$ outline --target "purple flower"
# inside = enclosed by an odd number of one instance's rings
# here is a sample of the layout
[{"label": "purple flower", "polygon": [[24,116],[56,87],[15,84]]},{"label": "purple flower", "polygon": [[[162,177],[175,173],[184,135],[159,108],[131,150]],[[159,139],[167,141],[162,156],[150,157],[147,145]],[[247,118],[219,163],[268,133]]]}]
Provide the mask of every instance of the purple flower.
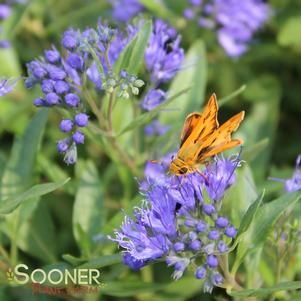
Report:
[{"label": "purple flower", "polygon": [[161,20],[156,20],[154,23],[154,30],[150,38],[149,44],[145,52],[145,58],[147,69],[151,72],[152,80],[156,83],[167,82],[173,78],[179,69],[184,59],[184,50],[180,46],[181,37],[177,35],[174,29],[169,27],[166,23]]},{"label": "purple flower", "polygon": [[153,90],[148,91],[143,101],[142,106],[145,110],[151,111],[161,103],[166,100],[166,93],[163,91],[159,89],[151,89]]},{"label": "purple flower", "polygon": [[[236,229],[231,225],[226,217],[219,215],[222,203],[211,200],[211,204],[204,204],[203,195],[203,189],[206,189],[203,177],[197,173],[187,175],[186,179],[166,175],[171,159],[170,154],[161,164],[147,163],[145,170],[146,180],[140,184],[140,189],[145,199],[141,207],[135,208],[133,220],[127,216],[121,228],[115,231],[115,238],[109,237],[115,241],[123,248],[125,253],[130,255],[130,261],[125,263],[133,268],[133,260],[139,260],[142,266],[157,259],[166,259],[167,266],[174,266],[173,278],[177,280],[181,277],[190,263],[194,266],[201,264],[195,271],[195,278],[204,280],[204,291],[212,291],[214,285],[220,285],[223,281],[223,277],[218,272],[219,263],[216,254],[228,252],[227,242],[236,235]],[[213,171],[211,180],[214,182],[220,179],[220,175]],[[224,160],[216,157],[214,163],[223,164]],[[211,172],[212,167],[208,165],[204,172]],[[236,180],[234,176],[232,183]]]},{"label": "purple flower", "polygon": [[5,95],[11,92],[14,88],[17,82],[20,78],[17,78],[13,80],[9,79],[0,79],[0,97]]},{"label": "purple flower", "polygon": [[59,104],[60,100],[59,96],[56,93],[52,92],[50,93],[48,93],[45,97],[45,101],[48,106],[53,106]]},{"label": "purple flower", "polygon": [[218,265],[218,260],[216,256],[212,255],[208,255],[206,262],[209,267],[212,268],[216,268]]},{"label": "purple flower", "polygon": [[72,29],[67,30],[64,34],[62,40],[62,44],[66,49],[71,50],[72,50],[78,46],[78,42],[79,36],[78,32],[71,28]]},{"label": "purple flower", "polygon": [[78,95],[73,93],[68,93],[70,94],[65,95],[64,99],[66,104],[71,107],[75,107],[80,103],[80,99]]},{"label": "purple flower", "polygon": [[190,20],[194,18],[195,14],[193,10],[194,9],[188,8],[184,10],[183,14],[186,19]]},{"label": "purple flower", "polygon": [[219,241],[218,244],[217,248],[219,249],[217,250],[221,253],[224,253],[228,251],[228,247],[224,241]]},{"label": "purple flower", "polygon": [[54,45],[53,47],[52,45],[52,49],[50,50],[46,50],[45,53],[45,59],[50,63],[55,63],[59,61],[60,59],[60,54]]},{"label": "purple flower", "polygon": [[58,141],[57,145],[57,149],[59,153],[64,153],[68,150],[69,146],[69,140],[70,139],[66,138],[65,139]]},{"label": "purple flower", "polygon": [[165,126],[161,124],[159,120],[155,119],[157,120],[155,120],[149,124],[145,126],[144,131],[146,136],[161,136],[168,132],[169,128],[168,126]]},{"label": "purple flower", "polygon": [[220,234],[218,230],[215,229],[211,230],[208,234],[208,238],[211,240],[217,240],[220,236]]},{"label": "purple flower", "polygon": [[11,12],[11,7],[7,4],[0,4],[0,20],[2,20],[6,19],[10,16]]},{"label": "purple flower", "polygon": [[138,260],[136,259],[128,253],[126,251],[123,255],[123,263],[127,265],[132,269],[136,271],[142,268],[145,264],[146,263],[142,260]]},{"label": "purple flower", "polygon": [[227,227],[225,231],[225,235],[231,238],[234,238],[236,236],[237,232],[236,228],[234,226],[231,226]]},{"label": "purple flower", "polygon": [[68,65],[74,69],[78,70],[82,70],[84,66],[84,61],[81,56],[75,53],[71,53],[67,59],[67,61]]},{"label": "purple flower", "polygon": [[76,113],[74,120],[76,125],[80,127],[85,127],[88,123],[88,115],[84,113],[78,113],[77,115]]},{"label": "purple flower", "polygon": [[70,87],[68,83],[64,81],[59,80],[54,83],[54,89],[57,94],[63,94],[67,93],[70,89]]},{"label": "purple flower", "polygon": [[220,228],[225,228],[228,224],[229,223],[227,218],[226,217],[222,217],[222,216],[220,217],[216,220],[215,225]]},{"label": "purple flower", "polygon": [[185,244],[181,242],[176,242],[173,247],[175,251],[175,252],[179,253],[177,252],[182,252],[185,248]]},{"label": "purple flower", "polygon": [[240,164],[239,156],[234,158],[226,159],[222,156],[222,159],[220,159],[216,156],[213,163],[211,162],[204,172],[204,174],[208,180],[208,183],[206,184],[206,188],[209,195],[212,200],[215,201],[222,199],[226,189],[227,189],[234,183],[236,178],[235,175],[235,170]]},{"label": "purple flower", "polygon": [[83,133],[79,131],[77,131],[72,135],[73,141],[77,144],[84,144],[85,137]]},{"label": "purple flower", "polygon": [[301,173],[300,169],[301,159],[301,155],[299,155],[296,160],[296,163],[294,172],[291,178],[287,179],[274,178],[270,177],[269,179],[275,181],[282,182],[284,183],[284,187],[287,192],[292,192],[297,191],[301,189]]},{"label": "purple flower", "polygon": [[44,100],[40,98],[36,98],[34,101],[34,105],[37,107],[41,107],[46,105],[45,104]]},{"label": "purple flower", "polygon": [[143,6],[139,1],[135,0],[111,0],[113,7],[113,18],[118,21],[123,22],[127,22],[133,17],[137,15],[142,11],[144,7]]},{"label": "purple flower", "polygon": [[63,132],[70,132],[72,130],[73,126],[73,122],[69,119],[63,119],[60,124],[60,130]]},{"label": "purple flower", "polygon": [[44,79],[46,80],[43,80],[41,84],[41,88],[42,92],[46,94],[50,93],[54,91],[54,86],[55,82],[54,81],[49,79]]},{"label": "purple flower", "polygon": [[201,266],[197,268],[195,272],[195,277],[198,279],[204,279],[206,276],[206,268],[205,266]]}]

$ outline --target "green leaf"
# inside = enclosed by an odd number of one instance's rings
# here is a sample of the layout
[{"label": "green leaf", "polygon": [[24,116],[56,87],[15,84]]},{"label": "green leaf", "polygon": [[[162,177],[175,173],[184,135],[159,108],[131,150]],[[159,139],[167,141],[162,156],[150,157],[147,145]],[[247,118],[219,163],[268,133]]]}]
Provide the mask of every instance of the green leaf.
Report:
[{"label": "green leaf", "polygon": [[155,283],[145,283],[137,281],[132,281],[134,282],[112,282],[106,283],[105,287],[102,288],[102,293],[106,295],[117,297],[128,297],[135,296],[139,294],[161,290],[167,286],[169,284]]},{"label": "green leaf", "polygon": [[237,252],[232,270],[232,272],[234,275],[245,257],[249,252],[253,251],[257,248],[261,247],[265,242],[269,234],[270,230],[273,225],[285,211],[288,207],[292,206],[299,200],[301,196],[300,192],[293,193],[288,193],[260,207],[260,209],[253,220],[249,228],[245,233],[241,239],[238,245]]},{"label": "green leaf", "polygon": [[300,45],[301,43],[301,33],[299,29],[300,29],[301,25],[301,17],[299,16],[297,17],[292,17],[287,20],[279,32],[277,37],[278,43],[282,46],[289,46]]},{"label": "green leaf", "polygon": [[89,261],[79,266],[78,268],[87,268],[85,269],[95,268],[97,269],[109,266],[120,263],[122,262],[122,258],[121,254],[116,254],[112,255],[106,255],[98,258],[92,259]]},{"label": "green leaf", "polygon": [[94,164],[90,161],[85,164],[84,170],[82,174],[76,195],[73,211],[73,231],[76,241],[80,244],[80,236],[78,230],[78,225],[86,235],[91,239],[95,235],[100,233],[105,223],[105,210],[103,202],[103,194],[101,182],[96,168]]},{"label": "green leaf", "polygon": [[86,261],[84,258],[79,258],[74,256],[70,254],[64,254],[63,253],[62,258],[65,260],[73,266],[79,266],[77,265],[81,264]]},{"label": "green leaf", "polygon": [[177,16],[173,15],[171,11],[164,5],[164,2],[159,2],[155,0],[140,0],[138,1],[146,7],[146,8],[157,16],[158,16],[163,19],[167,19],[172,23],[178,21]]},{"label": "green leaf", "polygon": [[152,30],[152,21],[150,20],[145,22],[136,35],[132,40],[125,48],[120,55],[118,59],[114,65],[115,72],[118,72],[124,69],[130,74],[137,74],[143,61],[144,57],[145,49],[147,48]]},{"label": "green leaf", "polygon": [[301,299],[301,292],[300,291],[298,292],[294,295],[290,297],[290,301],[300,301]]},{"label": "green leaf", "polygon": [[247,231],[255,216],[259,207],[262,203],[265,192],[263,192],[257,199],[255,202],[251,204],[246,212],[243,217],[240,225],[238,231],[237,235],[237,239],[239,239],[239,236],[243,234],[246,230]]},{"label": "green leaf", "polygon": [[120,132],[117,136],[119,136],[135,128],[140,127],[148,123],[156,117],[158,113],[164,109],[171,103],[185,94],[190,90],[190,88],[186,88],[178,92],[156,107],[156,108],[151,111],[142,114],[137,117]]},{"label": "green leaf", "polygon": [[188,113],[201,110],[201,106],[204,101],[207,78],[207,66],[205,48],[203,41],[199,40],[193,44],[189,50],[181,68],[172,83],[168,93],[170,95],[174,95],[179,93],[190,86],[189,92],[177,97],[176,101],[166,107],[166,114],[161,114],[160,119],[165,125],[172,125],[179,122],[182,125],[184,119]]},{"label": "green leaf", "polygon": [[33,212],[31,218],[21,225],[19,229],[18,228],[17,243],[18,247],[24,252],[36,257],[46,263],[53,263],[57,260],[56,256],[57,250],[58,245],[54,243],[56,240],[56,236],[54,224],[51,217],[50,212],[44,202],[41,202],[37,208]]},{"label": "green leaf", "polygon": [[42,109],[34,117],[26,129],[22,137],[15,140],[13,147],[12,152],[3,175],[0,194],[0,200],[23,191],[31,184],[33,172],[35,165],[36,154],[37,154],[42,138],[48,117],[48,109]]},{"label": "green leaf", "polygon": [[240,291],[232,291],[228,292],[229,295],[239,297],[264,296],[279,291],[284,291],[293,290],[301,288],[301,281],[290,281],[292,282],[288,282],[280,283],[272,287],[267,288],[249,289],[244,290]]},{"label": "green leaf", "polygon": [[220,107],[224,105],[234,98],[240,94],[246,89],[246,85],[242,85],[241,87],[229,95],[222,98],[218,100],[218,103]]},{"label": "green leaf", "polygon": [[53,183],[49,183],[36,185],[31,188],[28,190],[20,194],[0,201],[0,214],[8,214],[10,213],[22,203],[27,201],[31,199],[35,199],[37,202],[39,197],[54,191],[66,184],[70,179],[68,179],[63,182]]}]

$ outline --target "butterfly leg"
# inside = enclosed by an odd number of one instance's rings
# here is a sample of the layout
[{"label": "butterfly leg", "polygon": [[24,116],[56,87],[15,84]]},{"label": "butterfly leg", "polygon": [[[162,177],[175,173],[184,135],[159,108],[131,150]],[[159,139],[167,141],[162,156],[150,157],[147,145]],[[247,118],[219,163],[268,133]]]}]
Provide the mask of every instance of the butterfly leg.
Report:
[{"label": "butterfly leg", "polygon": [[198,174],[202,176],[205,181],[205,183],[208,187],[209,185],[209,181],[207,177],[201,172],[197,169],[198,170],[196,170]]}]

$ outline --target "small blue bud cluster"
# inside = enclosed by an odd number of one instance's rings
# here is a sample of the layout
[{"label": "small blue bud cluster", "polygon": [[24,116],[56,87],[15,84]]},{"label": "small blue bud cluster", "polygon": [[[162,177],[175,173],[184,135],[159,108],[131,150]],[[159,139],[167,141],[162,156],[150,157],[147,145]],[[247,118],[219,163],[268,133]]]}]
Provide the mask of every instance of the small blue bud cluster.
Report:
[{"label": "small blue bud cluster", "polygon": [[83,133],[80,129],[88,125],[88,115],[84,112],[84,107],[81,100],[80,95],[81,76],[84,69],[84,60],[82,56],[75,51],[76,47],[79,43],[77,33],[72,30],[68,30],[63,36],[62,43],[67,53],[66,57],[62,57],[59,51],[53,45],[51,49],[45,51],[44,59],[38,60],[34,60],[27,64],[29,75],[25,82],[26,88],[32,88],[35,84],[39,84],[44,95],[40,98],[34,99],[34,105],[38,107],[60,107],[65,109],[71,113],[72,118],[65,118],[61,120],[59,127],[62,133],[70,134],[69,137],[58,141],[57,145],[57,149],[59,153],[65,154],[64,161],[68,164],[74,164],[77,158],[76,145],[83,144],[85,138]]},{"label": "small blue bud cluster", "polygon": [[77,145],[85,143],[85,136],[81,129],[88,125],[89,116],[85,113],[87,112],[84,93],[89,89],[89,82],[93,84],[97,92],[102,92],[111,93],[115,91],[117,97],[125,98],[129,98],[129,93],[137,95],[144,82],[133,75],[128,74],[126,70],[121,71],[118,76],[115,75],[112,68],[120,53],[130,40],[133,37],[129,35],[125,37],[119,32],[100,22],[96,29],[89,28],[82,32],[72,29],[68,29],[63,35],[61,42],[63,49],[61,52],[53,45],[50,49],[45,51],[43,58],[29,62],[27,65],[29,75],[25,82],[26,87],[29,89],[38,84],[43,92],[43,96],[34,100],[34,105],[38,107],[59,107],[68,111],[72,118],[65,118],[61,120],[59,127],[62,133],[68,134],[68,137],[58,141],[57,146],[58,153],[65,154],[64,161],[68,164],[75,164],[77,155]]}]

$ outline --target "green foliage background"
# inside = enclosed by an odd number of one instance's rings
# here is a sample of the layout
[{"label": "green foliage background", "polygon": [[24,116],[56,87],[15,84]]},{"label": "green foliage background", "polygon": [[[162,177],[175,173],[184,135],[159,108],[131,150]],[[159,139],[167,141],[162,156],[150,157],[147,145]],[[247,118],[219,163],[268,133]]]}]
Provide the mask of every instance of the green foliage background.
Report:
[{"label": "green foliage background", "polygon": [[[238,278],[245,282],[247,291],[234,295],[233,300],[244,300],[247,295],[260,295],[257,300],[263,300],[276,290],[272,300],[301,300],[301,294],[293,296],[300,287],[301,267],[300,252],[296,251],[279,281],[287,283],[280,288],[274,272],[275,260],[269,257],[267,239],[271,227],[288,206],[296,203],[288,219],[300,219],[301,209],[298,193],[291,195],[284,194],[282,184],[268,181],[266,177],[290,177],[293,171],[296,157],[301,151],[301,2],[292,0],[270,0],[274,14],[266,26],[256,37],[248,53],[235,60],[228,58],[216,41],[213,33],[200,30],[182,20],[179,15],[181,1],[165,0],[165,8],[158,8],[153,0],[140,0],[149,8],[148,17],[161,17],[177,28],[182,35],[187,63],[195,60],[194,66],[180,72],[169,87],[170,94],[179,96],[166,105],[160,118],[163,123],[174,126],[169,136],[146,143],[139,153],[129,142],[134,129],[135,135],[144,135],[137,126],[147,122],[154,116],[145,116],[133,122],[130,100],[121,103],[114,112],[114,127],[117,132],[127,132],[118,138],[121,145],[136,157],[140,174],[146,161],[177,147],[179,130],[187,113],[200,109],[211,93],[216,92],[222,108],[220,115],[221,120],[242,109],[246,110],[246,118],[239,132],[245,143],[243,158],[247,162],[239,172],[238,183],[228,192],[225,202],[225,209],[231,214],[234,224],[244,232],[248,229],[248,235],[243,236],[231,263],[238,269]],[[15,91],[0,100],[0,175],[1,179],[0,196],[0,251],[1,255],[0,274],[0,295],[2,300],[57,300],[50,296],[32,296],[30,288],[8,284],[5,271],[19,262],[27,263],[31,268],[93,267],[101,269],[105,286],[98,295],[77,296],[69,297],[87,300],[154,300],[158,301],[207,300],[230,300],[222,289],[216,290],[213,296],[202,294],[200,284],[189,271],[178,283],[170,279],[171,270],[162,263],[156,263],[137,272],[131,272],[122,263],[115,245],[105,239],[122,221],[124,214],[121,209],[130,214],[132,207],[140,202],[141,198],[137,192],[137,183],[132,174],[117,158],[111,158],[104,152],[102,137],[91,135],[85,146],[80,149],[79,161],[75,168],[64,165],[56,152],[55,143],[61,136],[58,130],[59,114],[52,110],[38,110],[32,105],[33,99],[39,95],[39,89],[27,92],[20,81]],[[25,63],[39,56],[53,43],[58,45],[64,30],[70,26],[82,28],[95,25],[99,17],[111,19],[110,7],[105,0],[33,0],[16,9],[12,17],[5,22],[3,35],[12,40],[12,48],[0,51],[1,76],[16,77],[25,73]],[[245,216],[246,224],[240,224],[241,218],[251,204],[255,204]],[[264,200],[257,196],[266,188]],[[187,93],[181,92],[190,87]],[[261,291],[253,288],[262,287]]]}]

